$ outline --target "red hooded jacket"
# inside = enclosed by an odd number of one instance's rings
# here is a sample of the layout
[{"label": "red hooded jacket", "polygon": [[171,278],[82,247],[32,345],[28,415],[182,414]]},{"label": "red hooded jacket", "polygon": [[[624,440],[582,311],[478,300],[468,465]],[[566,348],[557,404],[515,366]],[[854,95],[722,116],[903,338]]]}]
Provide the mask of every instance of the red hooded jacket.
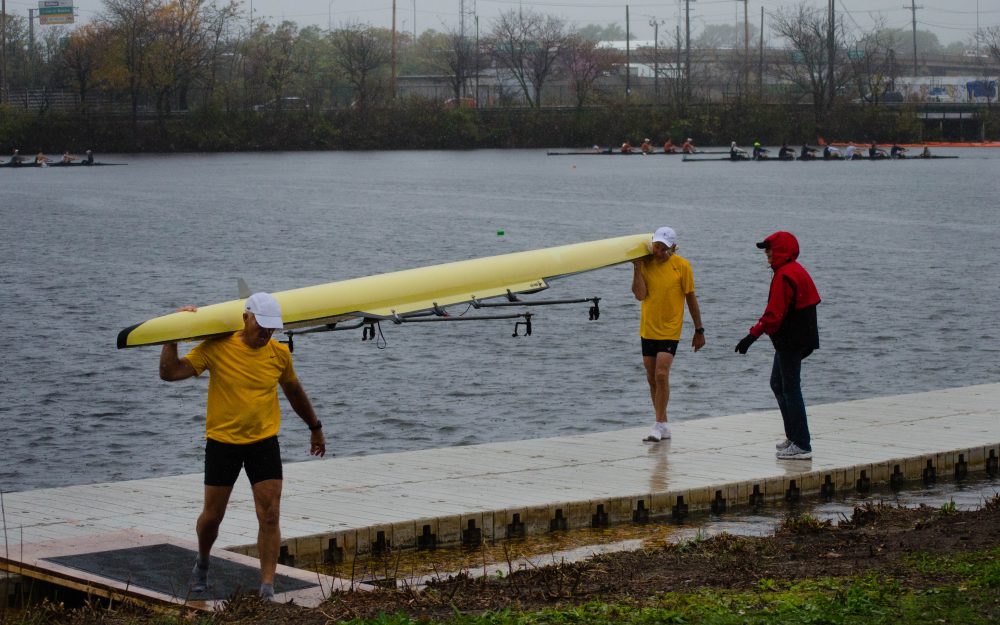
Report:
[{"label": "red hooded jacket", "polygon": [[821,300],[812,278],[803,266],[797,262],[799,247],[797,239],[790,232],[778,231],[768,236],[763,242],[771,251],[771,266],[773,274],[768,301],[765,311],[759,320],[748,332],[756,338],[765,333],[771,337],[776,349],[802,348],[806,355],[819,346],[816,318],[816,306]]}]

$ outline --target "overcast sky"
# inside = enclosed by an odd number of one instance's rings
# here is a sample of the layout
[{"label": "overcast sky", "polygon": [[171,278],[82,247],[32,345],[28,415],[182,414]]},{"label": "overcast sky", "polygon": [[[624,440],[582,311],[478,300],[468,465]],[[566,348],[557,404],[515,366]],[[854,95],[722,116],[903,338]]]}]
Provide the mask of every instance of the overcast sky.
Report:
[{"label": "overcast sky", "polygon": [[[677,27],[683,0],[618,2],[614,0],[465,0],[470,15],[474,6],[479,18],[481,32],[488,30],[491,20],[502,12],[521,7],[562,17],[574,28],[591,23],[604,24],[615,22],[625,26],[625,5],[629,4],[633,39],[653,39],[651,20],[664,21],[660,32],[671,32]],[[301,25],[335,26],[345,22],[358,22],[387,27],[391,26],[392,0],[243,0],[245,10],[252,4],[255,16],[276,20],[287,19]],[[916,0],[917,28],[934,32],[943,44],[968,40],[976,30],[977,22],[981,28],[1000,25],[1000,0]],[[455,28],[458,22],[460,0],[397,0],[397,28],[412,32],[415,21],[417,30]],[[836,0],[837,10],[847,15],[846,22],[850,28],[869,29],[875,17],[882,16],[890,27],[911,29],[911,10],[902,8],[912,0]],[[744,0],[692,0],[691,5],[692,35],[696,36],[706,24],[734,24],[742,19]],[[749,21],[759,29],[761,7],[768,11],[797,5],[799,0],[748,0]],[[79,21],[86,21],[103,8],[102,0],[75,0]],[[37,7],[38,1],[6,0],[9,13],[27,15],[27,9]],[[828,0],[805,0],[812,5],[825,9]]]}]

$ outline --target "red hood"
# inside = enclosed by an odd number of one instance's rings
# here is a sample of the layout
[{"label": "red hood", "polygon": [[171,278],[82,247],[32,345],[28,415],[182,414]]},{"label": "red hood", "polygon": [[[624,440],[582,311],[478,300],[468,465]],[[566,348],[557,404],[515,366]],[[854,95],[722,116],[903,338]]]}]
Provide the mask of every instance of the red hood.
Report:
[{"label": "red hood", "polygon": [[796,260],[799,254],[799,245],[795,236],[789,232],[783,231],[778,231],[773,233],[764,239],[771,251],[771,266],[774,271],[788,263]]}]

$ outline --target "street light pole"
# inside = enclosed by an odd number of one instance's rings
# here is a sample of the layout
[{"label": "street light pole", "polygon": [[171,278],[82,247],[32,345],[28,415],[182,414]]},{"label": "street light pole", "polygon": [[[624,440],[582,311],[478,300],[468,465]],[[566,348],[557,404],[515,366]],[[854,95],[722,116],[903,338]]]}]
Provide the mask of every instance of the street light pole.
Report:
[{"label": "street light pole", "polygon": [[332,7],[335,0],[329,0],[328,5],[328,33],[332,31]]}]

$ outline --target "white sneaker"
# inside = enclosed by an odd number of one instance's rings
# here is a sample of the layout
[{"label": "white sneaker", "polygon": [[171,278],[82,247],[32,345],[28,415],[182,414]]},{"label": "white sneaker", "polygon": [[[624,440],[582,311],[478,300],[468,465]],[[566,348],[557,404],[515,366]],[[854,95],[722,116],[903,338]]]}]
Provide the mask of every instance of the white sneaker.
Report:
[{"label": "white sneaker", "polygon": [[804,450],[799,447],[793,442],[789,444],[786,448],[777,451],[776,456],[778,459],[791,460],[807,460],[812,458],[812,452]]},{"label": "white sneaker", "polygon": [[793,443],[792,442],[791,440],[786,438],[783,441],[776,444],[776,450],[782,450],[786,448]]},{"label": "white sneaker", "polygon": [[659,442],[664,439],[671,439],[671,433],[668,423],[656,422],[652,427],[648,435],[643,440],[647,442]]}]

